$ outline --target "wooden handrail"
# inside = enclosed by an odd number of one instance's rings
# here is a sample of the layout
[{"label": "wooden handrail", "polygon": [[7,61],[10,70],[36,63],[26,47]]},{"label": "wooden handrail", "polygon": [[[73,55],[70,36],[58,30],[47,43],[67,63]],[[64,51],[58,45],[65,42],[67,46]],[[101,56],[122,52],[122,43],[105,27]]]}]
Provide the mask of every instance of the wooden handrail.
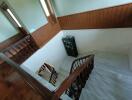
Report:
[{"label": "wooden handrail", "polygon": [[87,55],[89,56],[84,56],[76,59],[74,60],[71,66],[70,75],[72,73],[72,69],[73,69],[75,63],[81,60],[88,58],[92,56],[93,57],[95,55]]},{"label": "wooden handrail", "polygon": [[18,72],[27,83],[31,88],[42,96],[44,100],[50,99],[49,100],[52,98],[53,94],[53,92],[48,89],[48,88],[44,86],[40,83],[33,77],[28,73],[20,67],[20,65],[16,63],[3,54],[1,52],[0,55],[0,59],[6,62],[7,63]]},{"label": "wooden handrail", "polygon": [[79,76],[80,76],[81,73],[88,67],[89,67],[88,64],[91,63],[91,58],[92,60],[94,56],[93,55],[89,56],[86,56],[90,58],[85,62],[87,63],[84,63],[80,66],[76,68],[76,70],[69,75],[63,82],[56,91],[53,92],[55,93],[52,99],[53,100],[58,100],[62,94],[66,91],[77,78]]},{"label": "wooden handrail", "polygon": [[[23,38],[15,43],[11,45],[7,48],[1,51],[3,53],[8,57],[12,59],[16,62],[20,64],[22,63],[29,57],[38,49],[39,49],[39,48],[35,42],[30,34],[27,35]],[[0,60],[0,64],[1,64],[4,62]]]}]

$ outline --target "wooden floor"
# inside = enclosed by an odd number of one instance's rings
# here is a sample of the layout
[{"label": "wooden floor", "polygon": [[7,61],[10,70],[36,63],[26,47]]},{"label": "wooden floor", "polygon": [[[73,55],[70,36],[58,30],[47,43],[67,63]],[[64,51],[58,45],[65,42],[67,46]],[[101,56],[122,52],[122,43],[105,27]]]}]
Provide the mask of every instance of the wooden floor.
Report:
[{"label": "wooden floor", "polygon": [[[41,96],[33,91],[31,87],[29,87],[19,75],[19,74],[9,67],[2,67],[4,68],[0,68],[0,100],[42,100]],[[13,82],[9,82],[6,80],[9,80]]]}]

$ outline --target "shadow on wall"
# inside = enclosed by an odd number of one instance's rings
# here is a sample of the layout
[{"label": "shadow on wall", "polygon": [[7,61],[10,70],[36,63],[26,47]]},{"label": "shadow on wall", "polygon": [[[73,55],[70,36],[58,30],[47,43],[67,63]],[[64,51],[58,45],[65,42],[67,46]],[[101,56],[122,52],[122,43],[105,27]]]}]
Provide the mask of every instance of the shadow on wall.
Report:
[{"label": "shadow on wall", "polygon": [[119,28],[117,29],[96,29],[80,30],[65,30],[63,31],[64,35],[71,35],[75,36],[76,41],[79,53],[82,54],[92,51],[107,51],[121,53],[127,54],[128,53],[128,49],[132,46],[132,40],[131,42],[132,36],[131,31],[132,33],[132,28],[122,28],[124,29]]}]

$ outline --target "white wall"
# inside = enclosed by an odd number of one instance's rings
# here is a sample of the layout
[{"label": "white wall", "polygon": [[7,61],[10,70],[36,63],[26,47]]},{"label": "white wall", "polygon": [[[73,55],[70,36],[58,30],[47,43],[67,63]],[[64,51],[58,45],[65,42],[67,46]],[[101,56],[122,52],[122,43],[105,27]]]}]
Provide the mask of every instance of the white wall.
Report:
[{"label": "white wall", "polygon": [[130,46],[131,48],[132,42],[132,28],[116,28],[118,29],[114,28],[116,29],[95,29],[79,30],[63,30],[63,34],[66,35],[71,35],[75,36],[76,41],[78,50],[80,54],[84,54],[88,52],[95,51],[104,51],[121,53],[128,54],[128,50]]},{"label": "white wall", "polygon": [[88,11],[95,10],[95,9],[99,9],[109,7],[120,5],[130,3],[132,3],[132,0],[52,0],[57,16],[61,16],[68,15],[72,14],[77,13]]},{"label": "white wall", "polygon": [[34,72],[36,72],[41,66],[44,62],[48,63],[54,66],[57,71],[58,71],[61,66],[60,66],[64,60],[64,59],[66,55],[66,53],[61,39],[62,39],[63,34],[64,33],[60,32],[45,45],[40,49],[26,61],[22,64],[27,67]]},{"label": "white wall", "polygon": [[9,21],[3,14],[0,10],[0,43],[6,40],[11,37],[12,37],[18,33],[18,32]]},{"label": "white wall", "polygon": [[7,0],[10,5],[13,9],[17,15],[26,27],[31,34],[33,32],[44,25],[48,23],[47,19],[44,13],[40,3],[39,0]]},{"label": "white wall", "polygon": [[[96,29],[78,30],[64,30],[60,32],[45,45],[33,55],[25,62],[24,61],[24,66],[28,67],[30,69],[34,72],[36,72],[44,62],[46,62],[54,66],[57,71],[62,67],[62,68],[65,66],[62,66],[63,61],[66,59],[67,56],[61,38],[67,35],[71,35],[75,36],[75,38],[78,50],[80,54],[85,54],[90,52],[97,51],[116,53],[121,53],[127,55],[129,52],[129,50],[132,45],[132,28],[116,28],[114,29]],[[132,56],[131,57],[132,59]]]}]

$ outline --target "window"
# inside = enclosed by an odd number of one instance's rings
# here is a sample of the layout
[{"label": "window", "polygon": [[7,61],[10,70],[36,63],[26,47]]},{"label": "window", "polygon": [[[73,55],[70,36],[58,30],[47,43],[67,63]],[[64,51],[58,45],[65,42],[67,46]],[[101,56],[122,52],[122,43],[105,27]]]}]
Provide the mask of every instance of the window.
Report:
[{"label": "window", "polygon": [[30,33],[32,33],[41,27],[48,23],[47,18],[44,13],[40,3],[39,0],[7,0],[8,4],[13,10],[14,14],[15,12],[15,17],[16,15],[19,19],[21,23],[22,22],[23,27]]},{"label": "window", "polygon": [[14,36],[19,33],[18,30],[14,27],[13,26],[10,22],[4,15],[0,10],[0,43],[1,43],[10,38]]},{"label": "window", "polygon": [[45,0],[40,0],[40,2],[46,15],[47,17],[51,15],[50,14],[47,6]]},{"label": "window", "polygon": [[11,22],[17,29],[18,27],[21,28],[22,26],[13,13],[5,2],[3,2],[0,7],[1,7],[1,9],[6,16],[7,18],[8,16],[8,20],[9,18]]},{"label": "window", "polygon": [[45,13],[48,18],[51,18],[51,21],[54,23],[58,22],[57,21],[54,10],[51,4],[50,0],[40,0],[40,2]]}]

